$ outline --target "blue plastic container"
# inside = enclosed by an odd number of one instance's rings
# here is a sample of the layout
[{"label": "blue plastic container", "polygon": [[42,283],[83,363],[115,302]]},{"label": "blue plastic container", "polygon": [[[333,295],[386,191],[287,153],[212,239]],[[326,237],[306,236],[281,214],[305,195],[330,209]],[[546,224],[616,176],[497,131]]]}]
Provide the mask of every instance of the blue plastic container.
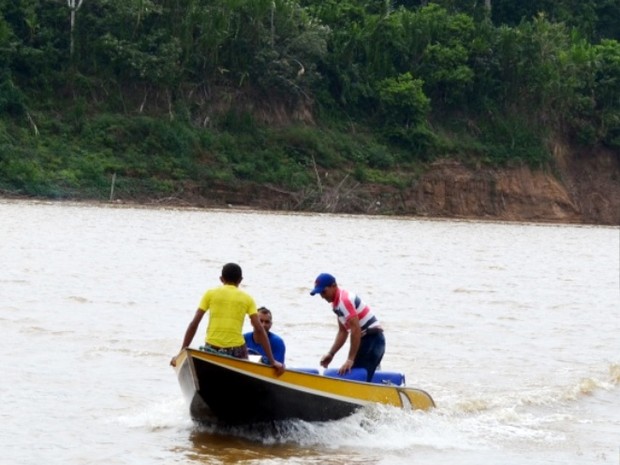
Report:
[{"label": "blue plastic container", "polygon": [[338,374],[338,369],[326,369],[323,374],[328,377],[348,379],[349,380],[366,381],[367,377],[367,373],[366,369],[362,368],[352,368],[351,371],[343,375]]},{"label": "blue plastic container", "polygon": [[405,386],[405,378],[404,374],[396,372],[376,371],[373,376],[372,381],[373,383],[400,386]]},{"label": "blue plastic container", "polygon": [[[396,372],[380,371],[376,371],[371,381],[373,383],[400,386],[405,386],[405,378],[404,374]],[[363,368],[353,368],[350,372],[343,375],[338,374],[338,369],[327,369],[323,372],[325,376],[358,381],[366,381],[367,377],[367,371]]]},{"label": "blue plastic container", "polygon": [[315,368],[305,368],[301,367],[303,368],[292,368],[292,370],[299,371],[312,374],[319,374],[319,370]]}]

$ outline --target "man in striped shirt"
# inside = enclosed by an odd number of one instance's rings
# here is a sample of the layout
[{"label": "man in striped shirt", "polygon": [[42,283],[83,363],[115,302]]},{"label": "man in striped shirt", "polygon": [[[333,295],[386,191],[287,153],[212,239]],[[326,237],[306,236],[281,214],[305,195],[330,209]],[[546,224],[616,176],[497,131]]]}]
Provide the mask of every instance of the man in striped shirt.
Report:
[{"label": "man in striped shirt", "polygon": [[332,310],[337,315],[338,332],[330,350],[321,358],[320,365],[326,368],[340,348],[344,345],[350,333],[350,345],[347,359],[338,371],[340,375],[346,374],[353,368],[365,368],[367,372],[367,381],[371,381],[375,372],[383,357],[385,350],[385,338],[379,321],[358,295],[338,287],[335,276],[328,273],[322,273],[316,279],[310,295],[320,294],[322,298],[332,305]]}]

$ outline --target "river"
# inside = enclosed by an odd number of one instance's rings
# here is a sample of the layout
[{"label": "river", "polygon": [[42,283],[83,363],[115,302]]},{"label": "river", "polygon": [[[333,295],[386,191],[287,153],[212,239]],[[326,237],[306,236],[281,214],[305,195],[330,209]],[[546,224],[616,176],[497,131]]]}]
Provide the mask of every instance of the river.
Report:
[{"label": "river", "polygon": [[[439,465],[496,464],[620,464],[620,229],[616,227],[452,221],[431,219],[164,208],[0,200],[0,337],[3,346],[0,415],[0,463],[26,465],[291,464]],[[219,430],[193,424],[169,360],[179,348],[186,327],[206,289],[217,285],[222,264],[233,260],[244,270],[243,289],[274,312],[273,330],[287,341],[287,366],[316,367],[336,335],[336,321],[326,302],[308,294],[317,273],[332,272],[342,287],[360,293],[381,320],[386,332],[387,351],[381,368],[406,373],[407,384],[431,393],[438,407],[430,412],[408,412],[386,407],[365,409],[342,421],[313,424],[294,422],[271,433],[249,429]],[[205,317],[192,346],[199,346],[204,336]],[[337,367],[344,355],[341,350],[334,363]]]}]

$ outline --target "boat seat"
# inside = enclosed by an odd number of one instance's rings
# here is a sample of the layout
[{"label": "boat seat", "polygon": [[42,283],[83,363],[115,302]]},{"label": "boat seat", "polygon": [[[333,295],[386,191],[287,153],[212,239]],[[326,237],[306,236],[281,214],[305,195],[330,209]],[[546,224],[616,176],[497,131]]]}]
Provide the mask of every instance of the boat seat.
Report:
[{"label": "boat seat", "polygon": [[292,370],[297,371],[313,374],[317,374],[318,375],[320,373],[318,369],[314,368],[299,368],[295,367],[297,368],[291,368]]},{"label": "boat seat", "polygon": [[[376,371],[373,376],[371,383],[401,386],[405,386],[405,378],[404,374],[398,372],[380,371]],[[340,376],[337,369],[326,369],[323,374],[326,376],[358,381],[366,381],[367,377],[367,371],[363,368],[353,368],[350,372]]]},{"label": "boat seat", "polygon": [[373,383],[400,386],[405,386],[405,377],[403,373],[396,372],[380,371],[376,371],[373,376],[372,381]]},{"label": "boat seat", "polygon": [[324,376],[336,378],[341,378],[351,380],[362,381],[366,381],[367,377],[367,372],[365,368],[354,368],[349,372],[343,375],[338,374],[338,369],[332,368],[334,369],[325,369]]}]

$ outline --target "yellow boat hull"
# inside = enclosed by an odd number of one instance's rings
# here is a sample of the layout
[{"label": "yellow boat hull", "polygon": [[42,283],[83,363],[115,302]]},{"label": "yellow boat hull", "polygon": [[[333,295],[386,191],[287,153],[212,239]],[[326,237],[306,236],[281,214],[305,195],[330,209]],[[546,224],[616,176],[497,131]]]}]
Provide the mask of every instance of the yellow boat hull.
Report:
[{"label": "yellow boat hull", "polygon": [[423,390],[404,386],[384,385],[324,376],[288,368],[285,373],[278,377],[273,369],[263,364],[193,349],[185,349],[177,358],[176,370],[181,388],[189,402],[191,417],[197,421],[221,424],[238,425],[294,419],[309,421],[326,421],[344,418],[364,406],[378,403],[411,410],[426,410],[435,406],[432,397]]}]

